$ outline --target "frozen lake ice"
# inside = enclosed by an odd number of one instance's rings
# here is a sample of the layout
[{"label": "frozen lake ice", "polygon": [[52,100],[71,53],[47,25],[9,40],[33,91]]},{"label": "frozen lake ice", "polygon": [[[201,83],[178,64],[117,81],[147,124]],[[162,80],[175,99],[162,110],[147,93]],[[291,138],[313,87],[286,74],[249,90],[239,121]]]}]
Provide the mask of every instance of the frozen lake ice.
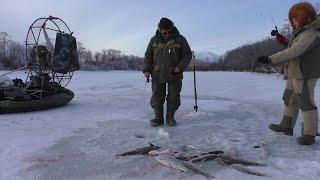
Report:
[{"label": "frozen lake ice", "polygon": [[[41,180],[72,179],[207,179],[203,176],[187,173],[181,173],[160,165],[152,157],[146,156],[115,157],[114,154],[140,147],[145,146],[150,142],[158,146],[176,148],[188,146],[211,150],[222,150],[240,157],[266,163],[267,167],[252,167],[252,169],[268,174],[270,177],[259,177],[241,173],[227,166],[223,166],[213,161],[209,162],[199,163],[204,170],[221,179],[320,179],[320,139],[316,138],[316,144],[309,146],[301,146],[296,143],[296,139],[300,134],[300,116],[292,137],[270,131],[267,127],[269,123],[278,123],[282,116],[282,94],[285,84],[281,76],[260,74],[232,72],[201,72],[197,73],[198,101],[199,111],[194,113],[193,81],[191,72],[185,73],[181,95],[182,104],[176,116],[178,124],[175,128],[165,126],[157,128],[150,127],[148,122],[153,116],[153,112],[149,104],[151,93],[150,84],[146,84],[142,72],[130,71],[88,72],[81,71],[76,73],[70,84],[69,88],[75,92],[75,98],[67,106],[43,111],[13,114],[0,115],[0,179],[37,179]],[[319,96],[320,92],[319,84],[316,88],[316,103],[319,104]],[[13,73],[10,78],[16,78]],[[264,148],[254,148],[256,146]]]}]

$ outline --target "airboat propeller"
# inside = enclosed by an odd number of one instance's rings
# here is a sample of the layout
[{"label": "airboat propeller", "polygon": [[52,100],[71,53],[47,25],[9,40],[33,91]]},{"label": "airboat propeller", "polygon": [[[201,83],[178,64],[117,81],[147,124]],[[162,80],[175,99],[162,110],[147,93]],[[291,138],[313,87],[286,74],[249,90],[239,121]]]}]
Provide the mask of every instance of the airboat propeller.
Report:
[{"label": "airboat propeller", "polygon": [[27,69],[28,74],[25,82],[17,78],[13,80],[8,79],[6,75],[0,75],[0,113],[20,112],[46,109],[65,105],[73,99],[74,93],[70,90],[65,88],[71,80],[75,71],[80,69],[76,41],[76,39],[67,24],[61,19],[57,17],[50,16],[36,19],[31,25],[28,30],[25,47],[25,57],[27,65],[22,68]]}]

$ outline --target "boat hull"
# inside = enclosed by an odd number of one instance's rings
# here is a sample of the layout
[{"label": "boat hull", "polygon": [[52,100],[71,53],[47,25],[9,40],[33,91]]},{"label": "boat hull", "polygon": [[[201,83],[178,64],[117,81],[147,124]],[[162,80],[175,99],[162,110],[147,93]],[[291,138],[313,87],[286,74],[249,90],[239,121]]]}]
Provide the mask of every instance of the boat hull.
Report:
[{"label": "boat hull", "polygon": [[74,97],[74,93],[71,91],[67,89],[65,89],[65,91],[39,99],[33,100],[24,100],[20,101],[12,100],[0,100],[0,114],[13,113],[23,112],[34,111],[49,109],[58,107],[63,106],[69,103]]}]

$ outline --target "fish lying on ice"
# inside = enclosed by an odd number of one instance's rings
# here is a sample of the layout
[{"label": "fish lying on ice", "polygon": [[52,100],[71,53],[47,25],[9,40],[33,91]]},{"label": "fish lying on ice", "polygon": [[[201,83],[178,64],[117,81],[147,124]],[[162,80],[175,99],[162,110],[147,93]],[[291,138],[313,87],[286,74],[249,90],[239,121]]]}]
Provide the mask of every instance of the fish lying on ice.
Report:
[{"label": "fish lying on ice", "polygon": [[155,157],[155,160],[159,162],[161,164],[170,168],[183,172],[189,172],[188,168],[185,167],[182,162],[177,159],[176,158],[166,154],[162,154],[164,155],[159,155]]},{"label": "fish lying on ice", "polygon": [[116,154],[116,156],[121,156],[136,155],[145,155],[149,153],[151,151],[160,149],[161,147],[153,145],[154,144],[149,143],[149,146],[135,149],[131,151],[125,152],[120,154]]}]

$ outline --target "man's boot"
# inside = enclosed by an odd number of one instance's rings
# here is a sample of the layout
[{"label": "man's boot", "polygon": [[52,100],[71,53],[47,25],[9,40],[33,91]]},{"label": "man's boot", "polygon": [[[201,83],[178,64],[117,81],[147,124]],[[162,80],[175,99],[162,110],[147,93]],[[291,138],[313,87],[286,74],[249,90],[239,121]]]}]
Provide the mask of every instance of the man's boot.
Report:
[{"label": "man's boot", "polygon": [[272,130],[276,132],[282,132],[286,135],[292,136],[293,134],[292,122],[292,118],[288,116],[283,116],[283,118],[280,124],[271,124],[270,123],[269,128]]},{"label": "man's boot", "polygon": [[170,110],[172,109],[167,108],[166,121],[166,123],[170,126],[175,126],[176,124],[175,117],[174,119],[175,110]]},{"label": "man's boot", "polygon": [[310,145],[314,143],[315,143],[315,137],[317,134],[318,115],[318,112],[316,108],[315,110],[307,111],[302,111],[302,136],[297,138],[297,142],[301,145]]},{"label": "man's boot", "polygon": [[164,124],[163,111],[163,106],[159,107],[154,108],[154,110],[155,118],[151,120],[150,121],[150,125],[153,126],[160,126]]},{"label": "man's boot", "polygon": [[297,142],[301,145],[310,145],[314,143],[315,143],[315,136],[307,135],[302,135],[302,136],[297,138]]}]

